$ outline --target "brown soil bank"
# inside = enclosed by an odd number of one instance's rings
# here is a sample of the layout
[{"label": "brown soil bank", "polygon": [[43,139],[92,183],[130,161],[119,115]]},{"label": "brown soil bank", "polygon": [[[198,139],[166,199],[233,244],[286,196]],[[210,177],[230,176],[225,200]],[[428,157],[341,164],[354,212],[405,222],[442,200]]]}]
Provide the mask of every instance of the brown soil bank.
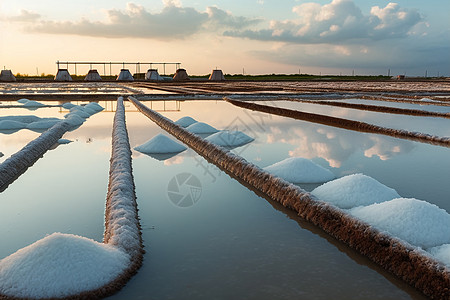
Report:
[{"label": "brown soil bank", "polygon": [[349,215],[342,210],[316,199],[310,194],[296,186],[291,184],[264,171],[240,157],[209,142],[175,124],[170,120],[159,114],[149,109],[132,96],[128,98],[139,110],[162,128],[190,147],[205,158],[236,178],[245,182],[255,190],[267,195],[268,197],[297,212],[300,217],[323,229],[327,233],[368,257],[376,263],[405,281],[433,299],[450,299],[450,272],[440,263],[427,256],[424,252],[405,243],[400,240],[381,232]]},{"label": "brown soil bank", "polygon": [[312,113],[308,113],[289,109],[263,105],[253,103],[234,100],[225,97],[225,100],[234,105],[244,108],[256,111],[297,119],[340,128],[362,132],[379,134],[426,143],[447,147],[450,147],[450,137],[441,137],[417,132],[413,132],[383,127],[363,122],[328,116]]}]

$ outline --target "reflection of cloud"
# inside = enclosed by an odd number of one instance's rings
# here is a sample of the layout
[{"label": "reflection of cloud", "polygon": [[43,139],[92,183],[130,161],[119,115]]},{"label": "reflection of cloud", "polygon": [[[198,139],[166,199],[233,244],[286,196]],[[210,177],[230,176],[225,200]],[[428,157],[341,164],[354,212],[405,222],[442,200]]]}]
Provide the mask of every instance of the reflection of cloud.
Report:
[{"label": "reflection of cloud", "polygon": [[374,141],[374,145],[370,148],[369,148],[364,151],[364,155],[367,157],[378,156],[382,160],[388,160],[397,154],[411,151],[413,147],[411,143],[395,143],[391,141],[383,141],[377,136],[372,136],[370,140]]},{"label": "reflection of cloud", "polygon": [[[364,15],[358,6],[352,0],[333,0],[331,3],[323,5],[316,3],[305,3],[293,8],[293,12],[299,16],[293,20],[271,21],[269,29],[237,31],[226,31],[225,35],[248,38],[257,40],[270,41],[281,41],[285,42],[306,44],[319,43],[341,43],[345,41],[357,39],[373,40],[377,41],[382,39],[399,38],[407,36],[414,26],[422,21],[422,16],[415,10],[409,10],[401,8],[395,3],[389,3],[383,8],[376,6],[372,7],[369,15]],[[346,49],[341,47],[338,51],[348,52]]]},{"label": "reflection of cloud", "polygon": [[310,159],[317,158],[322,158],[326,160],[331,167],[339,168],[355,151],[362,151],[366,157],[378,156],[381,160],[387,160],[398,154],[411,151],[414,146],[410,141],[396,140],[381,136],[364,134],[328,127],[320,127],[319,129],[314,125],[304,125],[300,128],[296,127],[281,128],[285,126],[285,124],[277,126],[271,126],[268,135],[268,139],[273,143],[286,143],[294,146],[296,148],[288,152],[291,157],[302,157]]},{"label": "reflection of cloud", "polygon": [[184,157],[182,156],[176,156],[174,157],[173,157],[164,161],[164,165],[168,166],[172,165],[176,165],[181,164],[184,162]]}]

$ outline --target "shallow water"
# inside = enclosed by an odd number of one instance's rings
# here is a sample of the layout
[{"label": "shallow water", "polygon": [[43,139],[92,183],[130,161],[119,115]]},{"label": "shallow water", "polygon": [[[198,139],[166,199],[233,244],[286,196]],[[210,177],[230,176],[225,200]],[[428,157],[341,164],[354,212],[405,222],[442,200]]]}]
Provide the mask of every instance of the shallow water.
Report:
[{"label": "shallow water", "polygon": [[[258,196],[190,150],[165,161],[159,161],[133,150],[133,169],[146,253],[143,266],[125,287],[110,299],[293,299],[399,299],[422,298],[419,294],[400,281],[387,274],[350,249],[313,227],[297,219],[293,213]],[[244,110],[222,101],[187,101],[180,104],[181,111],[161,112],[173,120],[187,115],[220,129],[240,130],[255,138],[254,142],[232,151],[263,167],[293,155],[309,158],[329,169],[337,176],[362,172],[397,190],[401,196],[423,199],[450,211],[450,188],[448,184],[450,164],[448,148],[396,139],[379,135],[365,134]],[[53,232],[73,233],[101,241],[103,235],[104,209],[108,177],[114,102],[99,102],[107,110],[91,117],[82,127],[63,136],[75,142],[51,150],[5,191],[0,194],[0,241],[0,259]],[[127,124],[132,147],[138,146],[163,131],[127,102]],[[26,129],[9,135],[0,134],[0,149],[5,155],[0,162],[37,135]],[[194,204],[185,208],[175,205],[171,196],[175,194],[192,196]],[[31,113],[60,117],[59,108],[40,109]],[[189,184],[174,185],[180,174],[199,179]],[[163,103],[154,102],[154,108],[164,110]],[[0,115],[7,115],[10,111],[0,110]],[[309,190],[315,186],[301,186]],[[167,103],[166,110],[174,108]]]},{"label": "shallow water", "polygon": [[298,110],[303,112],[314,113],[341,118],[364,122],[388,128],[398,129],[402,129],[415,132],[419,132],[444,137],[450,137],[450,119],[430,117],[412,116],[374,112],[355,109],[337,107],[308,103],[304,103],[289,101],[278,101],[274,102],[262,101],[255,101],[255,103],[271,106],[275,106],[294,110]]}]

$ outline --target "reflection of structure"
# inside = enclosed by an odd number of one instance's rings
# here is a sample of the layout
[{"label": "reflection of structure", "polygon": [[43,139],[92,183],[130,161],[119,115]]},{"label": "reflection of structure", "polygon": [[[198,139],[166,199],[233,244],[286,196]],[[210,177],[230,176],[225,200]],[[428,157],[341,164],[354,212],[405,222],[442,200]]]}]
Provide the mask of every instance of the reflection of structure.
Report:
[{"label": "reflection of structure", "polygon": [[[181,102],[183,101],[177,100],[159,100],[155,101],[142,101],[148,104],[154,110],[160,112],[174,112],[181,111]],[[117,101],[110,100],[106,101],[97,101],[105,109],[100,113],[109,112],[116,112],[117,105]],[[127,112],[136,112],[138,111],[134,105],[130,105],[127,101],[124,104]],[[73,104],[82,106],[88,103],[85,101],[71,101]],[[65,114],[69,111],[61,107],[59,111],[61,114]],[[64,102],[65,103],[68,101]]]}]

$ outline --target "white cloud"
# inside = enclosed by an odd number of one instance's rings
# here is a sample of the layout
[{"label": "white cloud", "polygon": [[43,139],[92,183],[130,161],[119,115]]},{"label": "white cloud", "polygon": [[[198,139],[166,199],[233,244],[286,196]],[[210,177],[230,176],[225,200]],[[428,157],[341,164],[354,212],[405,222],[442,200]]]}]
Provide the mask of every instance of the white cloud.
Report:
[{"label": "white cloud", "polygon": [[106,11],[107,21],[102,22],[98,21],[91,21],[87,19],[82,19],[78,21],[59,21],[43,20],[40,15],[26,11],[22,11],[21,15],[9,18],[8,20],[14,22],[27,22],[25,30],[34,32],[54,34],[68,34],[97,37],[118,38],[134,37],[141,38],[153,38],[163,40],[183,39],[199,32],[229,29],[244,28],[251,25],[259,23],[261,20],[235,16],[230,13],[216,7],[208,7],[204,13],[191,7],[182,7],[181,1],[175,0],[163,0],[164,6],[161,12],[153,13],[149,12],[145,7],[132,3],[128,3],[125,10],[113,9]]},{"label": "white cloud", "polygon": [[359,7],[358,8],[352,0],[333,0],[331,3],[323,5],[315,3],[305,3],[294,7],[293,10],[299,17],[293,20],[271,21],[269,28],[260,30],[228,31],[225,34],[229,36],[241,37],[259,40],[280,41],[303,44],[320,43],[332,43],[363,39],[374,40],[379,40],[392,38],[405,37],[412,28],[422,20],[421,15],[415,10],[402,9],[397,3],[389,3],[383,8],[376,6],[372,7],[370,15],[364,15]]}]

